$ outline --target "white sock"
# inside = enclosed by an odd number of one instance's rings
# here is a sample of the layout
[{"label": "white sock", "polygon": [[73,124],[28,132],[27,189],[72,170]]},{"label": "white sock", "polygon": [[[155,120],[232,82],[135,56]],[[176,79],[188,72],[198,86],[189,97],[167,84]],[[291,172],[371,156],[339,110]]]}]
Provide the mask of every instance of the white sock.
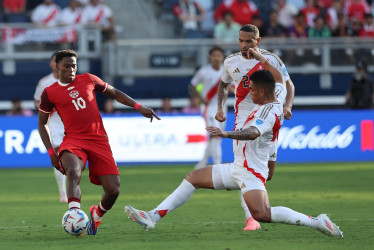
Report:
[{"label": "white sock", "polygon": [[241,201],[241,205],[244,211],[246,219],[250,218],[251,216],[251,214],[247,205],[244,199],[243,195],[241,191],[239,191],[239,196]]},{"label": "white sock", "polygon": [[158,221],[167,214],[183,204],[188,201],[196,189],[193,185],[186,180],[184,179],[178,188],[163,201],[154,209],[150,211],[149,212],[150,215],[153,221],[157,222]]},{"label": "white sock", "polygon": [[210,139],[208,139],[207,145],[205,149],[203,157],[200,161],[200,162],[195,165],[195,169],[200,169],[206,167],[210,156],[211,154],[211,152],[212,144]]},{"label": "white sock", "polygon": [[300,225],[309,227],[315,229],[317,225],[317,221],[306,215],[295,211],[289,208],[285,207],[271,207],[271,222],[276,223],[281,223],[295,225]]},{"label": "white sock", "polygon": [[222,161],[222,156],[221,139],[219,138],[215,138],[215,137],[211,139],[211,154],[213,159],[213,163],[216,164],[220,164]]},{"label": "white sock", "polygon": [[66,176],[61,173],[61,172],[54,168],[54,172],[55,176],[59,191],[60,196],[66,195]]}]

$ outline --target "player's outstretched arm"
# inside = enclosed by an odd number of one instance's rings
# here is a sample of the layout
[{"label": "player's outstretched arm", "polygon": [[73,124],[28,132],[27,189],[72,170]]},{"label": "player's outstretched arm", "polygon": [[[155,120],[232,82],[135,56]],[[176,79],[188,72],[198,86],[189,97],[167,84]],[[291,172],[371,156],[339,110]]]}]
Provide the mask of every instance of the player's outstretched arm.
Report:
[{"label": "player's outstretched arm", "polygon": [[216,120],[220,122],[224,122],[226,119],[226,117],[223,110],[223,107],[227,99],[228,95],[228,90],[229,84],[222,81],[221,80],[218,89],[218,95],[217,93],[218,99],[218,105],[217,112],[215,118]]},{"label": "player's outstretched arm", "polygon": [[289,80],[286,81],[286,85],[287,93],[285,102],[283,110],[284,116],[284,118],[288,120],[291,119],[292,115],[292,108],[295,92],[295,88],[293,83],[290,78]]},{"label": "player's outstretched arm", "polygon": [[251,126],[249,128],[237,131],[223,131],[220,129],[216,127],[208,127],[206,128],[209,133],[214,136],[218,136],[224,138],[228,138],[238,140],[254,140],[261,135],[260,134],[259,130],[255,127]]},{"label": "player's outstretched arm", "polygon": [[48,149],[48,153],[50,157],[52,165],[55,168],[61,172],[61,171],[57,154],[54,149],[51,143],[49,134],[47,128],[47,123],[49,118],[49,114],[44,113],[40,111],[39,110],[38,123],[38,130],[44,145]]},{"label": "player's outstretched arm", "polygon": [[161,120],[156,114],[153,110],[153,109],[145,107],[136,102],[135,100],[121,91],[117,89],[110,85],[108,85],[108,87],[104,94],[127,106],[128,106],[132,107],[136,109],[145,117],[150,118],[150,122],[152,122],[154,116],[157,120]]},{"label": "player's outstretched arm", "polygon": [[273,76],[275,80],[275,82],[285,84],[284,79],[280,71],[276,68],[259,52],[258,48],[249,48],[248,53],[249,54],[248,57],[250,58],[254,58],[262,63],[266,70],[270,71]]}]

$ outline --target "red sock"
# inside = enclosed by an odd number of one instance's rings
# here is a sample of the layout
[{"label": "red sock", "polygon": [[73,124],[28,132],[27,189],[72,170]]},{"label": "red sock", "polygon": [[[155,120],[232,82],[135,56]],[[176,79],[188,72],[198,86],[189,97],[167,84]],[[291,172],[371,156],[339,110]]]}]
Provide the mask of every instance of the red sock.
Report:
[{"label": "red sock", "polygon": [[100,219],[102,217],[103,217],[106,212],[111,209],[111,207],[105,206],[102,202],[102,200],[98,206],[98,209],[96,209],[96,215],[99,217],[101,217],[99,218],[94,218],[96,219]]},{"label": "red sock", "polygon": [[72,197],[68,199],[68,203],[69,209],[80,209],[80,199]]}]

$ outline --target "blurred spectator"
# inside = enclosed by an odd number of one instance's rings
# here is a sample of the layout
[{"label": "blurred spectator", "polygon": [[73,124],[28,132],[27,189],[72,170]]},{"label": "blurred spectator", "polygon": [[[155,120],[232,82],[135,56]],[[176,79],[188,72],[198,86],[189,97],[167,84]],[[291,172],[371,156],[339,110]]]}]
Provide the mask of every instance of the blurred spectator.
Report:
[{"label": "blurred spectator", "polygon": [[59,18],[60,11],[61,11],[59,6],[54,3],[54,0],[44,0],[42,4],[38,5],[32,12],[31,17],[32,22],[38,25],[50,27],[57,26]]},{"label": "blurred spectator", "polygon": [[288,33],[289,37],[299,38],[304,37],[308,37],[308,27],[305,21],[305,17],[303,13],[301,12],[300,12],[296,15],[295,20],[295,24],[289,28]]},{"label": "blurred spectator", "polygon": [[120,114],[120,112],[116,110],[115,111],[114,104],[114,100],[112,99],[106,99],[103,106],[103,114]]},{"label": "blurred spectator", "polygon": [[200,25],[200,29],[207,34],[208,37],[213,37],[214,28],[215,26],[215,22],[213,17],[214,9],[214,0],[193,0],[196,1],[205,11],[205,16],[204,20],[201,21]]},{"label": "blurred spectator", "polygon": [[286,0],[287,2],[287,3],[291,4],[296,7],[299,11],[303,8],[305,7],[305,0]]},{"label": "blurred spectator", "polygon": [[332,36],[335,37],[342,37],[353,36],[357,36],[358,34],[357,30],[356,33],[349,24],[348,26],[344,13],[340,12],[339,14],[338,12],[338,22],[335,28],[335,29],[332,30]]},{"label": "blurred spectator", "polygon": [[271,37],[286,37],[287,33],[285,28],[281,25],[278,22],[278,12],[274,10],[270,12],[269,17],[269,24],[264,26],[266,27],[264,29],[264,34],[262,34],[262,36]]},{"label": "blurred spectator", "polygon": [[257,28],[258,26],[260,36],[265,33],[264,28],[264,23],[260,15],[254,15],[252,18],[252,24],[256,26]]},{"label": "blurred spectator", "polygon": [[331,37],[331,32],[327,25],[326,26],[325,21],[323,17],[319,15],[319,16],[316,17],[314,23],[314,27],[310,27],[308,33],[308,37],[311,38],[326,38]]},{"label": "blurred spectator", "polygon": [[331,30],[335,30],[337,27],[339,21],[338,18],[338,13],[342,13],[343,11],[343,4],[342,0],[334,0],[331,7],[327,9],[327,13],[326,18],[327,23],[330,29]]},{"label": "blurred spectator", "polygon": [[182,109],[182,113],[187,114],[200,114],[201,111],[200,110],[199,100],[198,96],[194,95],[190,95],[189,98],[189,106],[187,106]]},{"label": "blurred spectator", "polygon": [[214,17],[217,23],[221,21],[223,18],[223,14],[227,11],[228,11],[232,12],[234,17],[234,21],[240,24],[240,25],[251,24],[253,15],[258,15],[259,13],[257,7],[252,1],[248,0],[224,0],[217,8],[214,13]]},{"label": "blurred spectator", "polygon": [[12,99],[12,106],[11,110],[10,110],[5,114],[8,116],[32,116],[33,114],[33,112],[31,110],[27,109],[23,109],[22,104],[20,99],[16,98]]},{"label": "blurred spectator", "polygon": [[226,11],[224,14],[223,19],[220,23],[217,24],[214,30],[214,38],[219,39],[226,41],[238,41],[239,37],[239,33],[241,26],[237,23],[233,21],[233,15],[230,11]]},{"label": "blurred spectator", "polygon": [[349,19],[349,20],[354,19],[360,21],[358,22],[363,22],[365,13],[369,13],[370,12],[370,8],[366,0],[346,0],[345,3],[344,9],[346,14]]},{"label": "blurred spectator", "polygon": [[368,12],[365,16],[363,26],[360,30],[359,32],[359,36],[362,37],[374,37],[374,27],[373,18],[373,14],[369,13]]},{"label": "blurred spectator", "polygon": [[356,71],[352,77],[350,86],[348,91],[346,94],[346,103],[350,108],[355,109],[367,109],[371,108],[373,104],[374,94],[374,81],[370,77],[367,70],[367,64],[363,61],[358,61],[356,64]]},{"label": "blurred spectator", "polygon": [[204,34],[200,30],[200,24],[205,18],[206,13],[204,8],[194,1],[186,0],[179,0],[173,7],[173,12],[180,22],[182,26],[183,33],[182,36],[188,38],[203,38]]},{"label": "blurred spectator", "polygon": [[26,1],[24,0],[3,0],[2,4],[3,10],[5,14],[10,14],[25,13],[26,7]]},{"label": "blurred spectator", "polygon": [[294,6],[291,4],[286,2],[286,0],[276,0],[276,4],[275,9],[278,13],[278,23],[284,27],[288,29],[290,27],[294,25],[294,16],[296,16],[298,12],[298,9]]},{"label": "blurred spectator", "polygon": [[80,2],[77,0],[70,0],[69,3],[70,4],[61,11],[59,23],[62,25],[69,25],[69,26],[82,24],[83,22],[83,10],[80,6]]},{"label": "blurred spectator", "polygon": [[102,31],[104,36],[104,39],[108,39],[112,41],[116,40],[115,39],[115,35],[113,15],[112,11],[108,6],[104,4],[99,0],[90,0],[90,4],[88,5],[84,8],[83,17],[83,23],[85,24],[89,24],[100,25]]},{"label": "blurred spectator", "polygon": [[156,111],[157,114],[161,115],[168,114],[175,115],[179,113],[178,110],[172,108],[171,104],[171,100],[170,97],[164,97],[162,100],[162,104],[161,108]]},{"label": "blurred spectator", "polygon": [[314,24],[314,20],[320,13],[319,9],[316,4],[315,0],[305,0],[306,4],[306,6],[300,10],[304,15],[305,16],[305,20],[307,24],[309,27],[313,27],[315,23]]},{"label": "blurred spectator", "polygon": [[[256,6],[258,10],[258,14],[261,18],[261,19],[264,23],[268,23],[269,15],[270,11],[273,10],[274,6],[274,1],[276,0],[252,0],[252,1]],[[252,25],[253,23],[253,15],[252,17]]]}]

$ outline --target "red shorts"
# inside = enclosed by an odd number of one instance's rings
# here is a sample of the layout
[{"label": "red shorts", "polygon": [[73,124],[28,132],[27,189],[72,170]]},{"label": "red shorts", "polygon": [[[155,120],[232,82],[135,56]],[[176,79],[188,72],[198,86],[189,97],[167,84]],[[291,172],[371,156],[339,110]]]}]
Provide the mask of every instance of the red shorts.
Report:
[{"label": "red shorts", "polygon": [[86,140],[67,139],[62,142],[59,149],[59,154],[65,150],[66,150],[79,157],[83,162],[85,166],[88,159],[89,165],[89,176],[91,183],[98,185],[102,185],[101,184],[98,176],[111,175],[119,175],[118,168],[113,158],[113,156],[108,140]]}]

